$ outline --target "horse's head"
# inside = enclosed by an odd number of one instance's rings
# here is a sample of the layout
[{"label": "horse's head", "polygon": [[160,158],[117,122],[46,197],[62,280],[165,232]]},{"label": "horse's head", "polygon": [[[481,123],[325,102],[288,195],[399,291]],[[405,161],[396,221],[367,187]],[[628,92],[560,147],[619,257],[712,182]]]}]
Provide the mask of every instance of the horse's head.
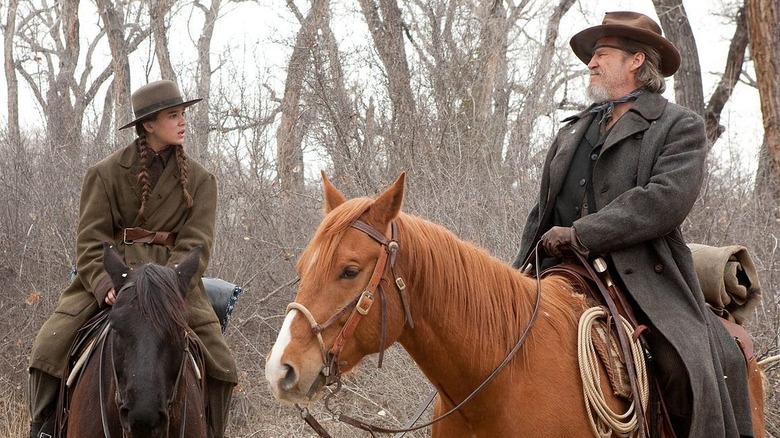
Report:
[{"label": "horse's head", "polygon": [[127,267],[116,250],[104,243],[104,268],[109,275],[117,292],[117,299],[109,315],[111,358],[116,388],[115,397],[109,394],[111,400],[116,400],[125,437],[167,437],[170,409],[186,358],[184,352],[186,345],[187,316],[185,298],[189,283],[198,267],[200,256],[200,247],[194,248],[174,269],[154,264],[146,264],[136,270]]},{"label": "horse's head", "polygon": [[274,394],[280,400],[291,402],[308,402],[314,399],[325,384],[337,381],[339,373],[353,368],[365,355],[379,352],[399,338],[405,323],[402,303],[391,268],[399,245],[392,238],[392,224],[401,211],[404,188],[404,174],[400,175],[394,184],[375,200],[360,198],[347,201],[323,173],[325,217],[298,261],[297,268],[300,281],[295,301],[288,306],[288,312],[274,346],[267,359],[265,373]]}]

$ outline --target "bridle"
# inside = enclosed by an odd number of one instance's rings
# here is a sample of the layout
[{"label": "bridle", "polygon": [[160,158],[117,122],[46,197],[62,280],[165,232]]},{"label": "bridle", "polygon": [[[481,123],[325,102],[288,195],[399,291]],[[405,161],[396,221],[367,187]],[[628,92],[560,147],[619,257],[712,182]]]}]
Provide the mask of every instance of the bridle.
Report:
[{"label": "bridle", "polygon": [[[399,246],[397,239],[397,226],[394,221],[390,223],[391,233],[390,239],[374,228],[359,220],[355,220],[350,226],[363,232],[380,244],[383,248],[368,284],[364,290],[346,305],[333,314],[325,323],[319,324],[308,309],[300,303],[292,302],[287,307],[287,312],[294,309],[300,311],[310,323],[312,332],[319,342],[323,360],[323,367],[320,374],[325,378],[325,386],[336,385],[324,398],[325,406],[329,412],[334,413],[329,404],[330,398],[338,393],[342,387],[339,357],[347,341],[354,333],[360,320],[365,316],[373,305],[375,294],[378,290],[382,301],[380,346],[378,364],[381,369],[386,340],[386,302],[381,284],[389,263],[390,269],[404,309],[405,323],[413,329],[414,325],[407,298],[405,281],[396,273],[395,262]],[[525,342],[538,315],[541,302],[541,284],[537,271],[537,293],[534,307],[527,326],[516,344],[494,371],[470,394],[458,404],[445,413],[427,423],[412,427],[435,397],[436,389],[432,392],[410,420],[405,424],[403,429],[391,429],[367,423],[341,413],[336,414],[336,420],[372,433],[395,433],[397,438],[408,432],[428,427],[442,420],[457,411],[472,399],[505,368]],[[330,349],[326,348],[321,333],[352,309],[352,312]],[[302,407],[295,403],[302,417],[321,437],[330,438],[329,434],[310,413],[306,407]],[[309,395],[316,391],[315,385],[312,385]]]},{"label": "bridle", "polygon": [[[287,307],[287,312],[294,310],[300,311],[308,320],[320,346],[323,362],[321,373],[325,379],[325,386],[336,385],[335,394],[341,387],[340,355],[349,339],[351,338],[362,318],[367,315],[373,304],[378,292],[382,302],[380,346],[379,352],[378,367],[381,368],[386,344],[387,323],[386,318],[386,302],[381,282],[389,266],[405,313],[405,323],[414,329],[414,325],[407,298],[405,281],[396,273],[395,262],[399,247],[396,237],[397,229],[395,222],[391,222],[391,235],[389,239],[383,234],[360,220],[356,220],[350,226],[363,232],[380,244],[382,249],[369,281],[364,290],[348,303],[336,312],[322,324],[318,324],[309,310],[302,303],[292,302]],[[351,309],[351,314],[339,333],[330,349],[326,348],[321,333],[337,321]]]},{"label": "bridle", "polygon": [[[114,332],[109,323],[106,327],[105,332],[101,334],[100,360],[99,373],[99,392],[101,420],[104,434],[104,438],[111,438],[108,419],[103,375],[105,366],[106,344],[110,342],[113,336]],[[167,410],[169,414],[173,403],[177,397],[180,384],[184,375],[188,359],[192,357],[192,365],[197,377],[200,380],[201,373],[196,364],[190,346],[193,342],[188,332],[185,330],[183,336],[184,349],[182,353],[182,357],[172,391],[167,402]],[[115,390],[114,396],[115,404],[119,407],[124,404],[119,391],[118,378],[114,361],[113,350],[110,359],[111,369]],[[182,405],[181,413],[180,438],[184,438],[186,422],[187,398],[185,395]],[[121,288],[117,294],[128,288],[133,286],[134,282],[128,282]]]}]

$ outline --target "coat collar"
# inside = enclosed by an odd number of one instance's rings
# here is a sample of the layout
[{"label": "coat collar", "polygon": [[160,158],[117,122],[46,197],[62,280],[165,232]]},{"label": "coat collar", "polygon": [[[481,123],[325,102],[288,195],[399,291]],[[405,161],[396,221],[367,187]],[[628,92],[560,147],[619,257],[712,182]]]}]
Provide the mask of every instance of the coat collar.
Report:
[{"label": "coat collar", "polygon": [[[653,121],[661,117],[665,109],[668,100],[660,94],[646,91],[639,96],[629,110],[616,122],[604,143],[602,151],[607,149],[624,139],[647,129]],[[563,120],[564,123],[570,123],[564,129],[580,126],[584,120],[590,121],[595,116],[589,112],[597,104],[591,104],[588,108]]]},{"label": "coat collar", "polygon": [[[646,91],[639,96],[626,114],[633,112],[648,121],[652,121],[660,118],[664,111],[667,101],[661,94]],[[561,121],[564,123],[570,123],[591,116],[590,110],[596,106],[595,102],[582,111],[566,118]]]}]

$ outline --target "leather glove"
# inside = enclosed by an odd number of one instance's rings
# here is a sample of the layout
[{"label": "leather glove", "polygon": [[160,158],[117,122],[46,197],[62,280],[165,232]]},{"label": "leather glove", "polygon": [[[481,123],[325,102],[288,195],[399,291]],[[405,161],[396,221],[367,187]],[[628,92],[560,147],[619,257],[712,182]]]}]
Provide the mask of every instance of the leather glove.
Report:
[{"label": "leather glove", "polygon": [[542,235],[541,242],[546,252],[555,257],[561,258],[563,247],[571,247],[575,241],[574,230],[572,227],[567,227],[555,226]]}]

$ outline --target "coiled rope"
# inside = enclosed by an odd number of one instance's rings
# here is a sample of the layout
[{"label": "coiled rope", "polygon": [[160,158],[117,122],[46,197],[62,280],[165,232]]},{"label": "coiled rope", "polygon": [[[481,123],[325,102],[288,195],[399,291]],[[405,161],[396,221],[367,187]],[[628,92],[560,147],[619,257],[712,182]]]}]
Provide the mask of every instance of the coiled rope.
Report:
[{"label": "coiled rope", "polygon": [[[601,307],[593,307],[586,310],[581,317],[578,326],[578,354],[579,366],[583,384],[586,408],[591,421],[592,428],[597,437],[608,438],[614,433],[622,437],[628,437],[637,434],[642,426],[637,421],[636,408],[633,401],[624,414],[615,413],[607,404],[601,385],[599,366],[599,361],[592,339],[592,327],[601,319],[606,320],[607,314],[606,310]],[[649,389],[646,365],[641,347],[637,340],[632,340],[631,347],[634,363],[625,366],[635,366],[642,407],[647,405],[649,394]],[[621,316],[621,326],[629,336],[633,333],[633,329],[628,321]]]}]

